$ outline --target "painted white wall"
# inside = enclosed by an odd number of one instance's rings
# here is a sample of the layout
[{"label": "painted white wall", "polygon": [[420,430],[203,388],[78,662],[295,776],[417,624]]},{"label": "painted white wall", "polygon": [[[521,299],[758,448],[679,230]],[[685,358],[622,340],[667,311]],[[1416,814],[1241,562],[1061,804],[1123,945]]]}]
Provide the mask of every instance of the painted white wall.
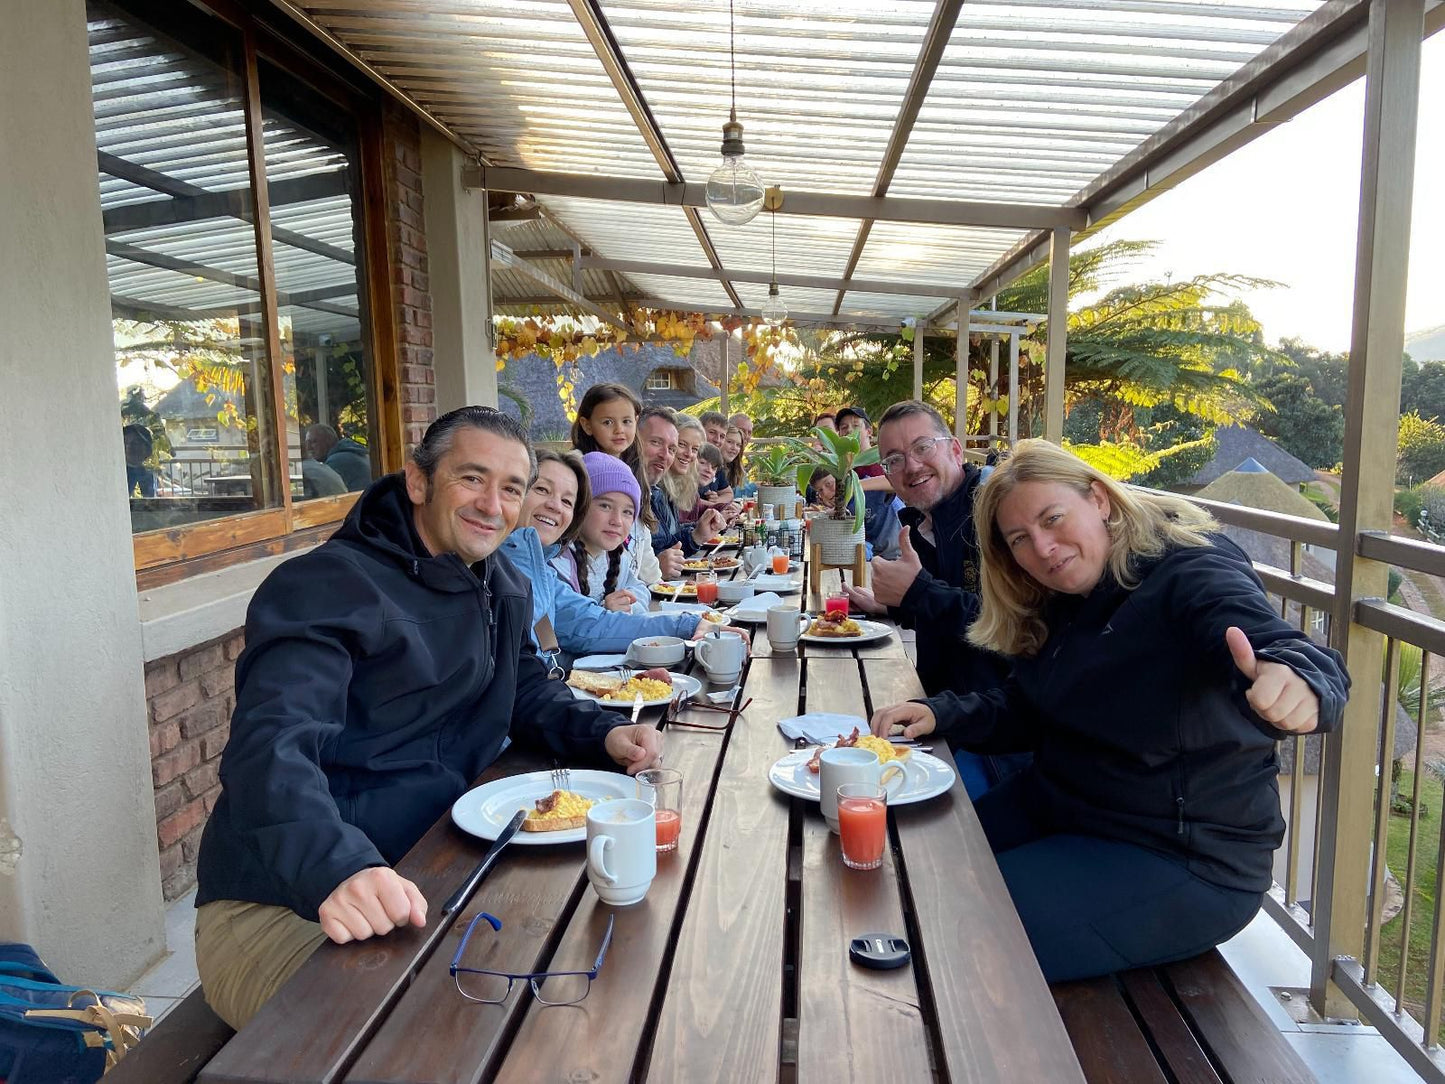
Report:
[{"label": "painted white wall", "polygon": [[489,332],[492,318],[487,234],[487,197],[484,189],[465,189],[460,178],[468,160],[453,143],[424,125],[421,134],[422,180],[432,306],[434,359],[438,413],[442,413],[466,405],[497,405],[496,360]]},{"label": "painted white wall", "polygon": [[0,818],[0,937],[30,941],[66,981],[122,989],[164,951],[164,930],[136,597],[98,190],[83,0],[0,0],[0,136],[0,430],[4,435],[0,483]]}]

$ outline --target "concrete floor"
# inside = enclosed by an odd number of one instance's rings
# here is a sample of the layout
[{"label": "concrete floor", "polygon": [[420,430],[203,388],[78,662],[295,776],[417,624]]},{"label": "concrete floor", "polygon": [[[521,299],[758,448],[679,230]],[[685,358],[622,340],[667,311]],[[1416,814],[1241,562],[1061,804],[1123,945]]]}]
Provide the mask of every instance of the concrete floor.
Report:
[{"label": "concrete floor", "polygon": [[167,956],[137,980],[129,992],[143,996],[152,1017],[158,1022],[171,1008],[199,985],[194,944],[194,903],[195,889],[168,906],[166,917]]}]

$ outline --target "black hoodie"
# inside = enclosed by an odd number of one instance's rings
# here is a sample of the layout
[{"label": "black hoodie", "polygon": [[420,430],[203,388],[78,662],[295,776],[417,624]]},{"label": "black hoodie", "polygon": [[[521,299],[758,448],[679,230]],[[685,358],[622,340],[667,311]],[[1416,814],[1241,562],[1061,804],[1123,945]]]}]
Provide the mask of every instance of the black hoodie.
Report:
[{"label": "black hoodie", "polygon": [[236,664],[236,709],[219,770],[223,789],[203,835],[199,856],[197,905],[221,898],[284,905],[310,920],[336,885],[363,868],[396,863],[496,757],[506,736],[563,756],[603,757],[602,738],[625,718],[573,697],[562,683],[547,679],[543,665],[526,643],[531,613],[528,581],[499,553],[469,568],[457,555],[430,556],[417,534],[402,475],[390,475],[370,486],[331,541],[276,568],[255,593],[246,616],[246,648]]}]

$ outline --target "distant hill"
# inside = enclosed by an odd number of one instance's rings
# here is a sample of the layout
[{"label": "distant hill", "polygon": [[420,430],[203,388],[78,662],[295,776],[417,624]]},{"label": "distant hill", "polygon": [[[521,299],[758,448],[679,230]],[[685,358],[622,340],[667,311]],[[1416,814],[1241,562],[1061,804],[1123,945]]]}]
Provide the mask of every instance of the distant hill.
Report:
[{"label": "distant hill", "polygon": [[1445,325],[1406,334],[1405,339],[1405,350],[1415,362],[1436,361],[1445,361]]}]

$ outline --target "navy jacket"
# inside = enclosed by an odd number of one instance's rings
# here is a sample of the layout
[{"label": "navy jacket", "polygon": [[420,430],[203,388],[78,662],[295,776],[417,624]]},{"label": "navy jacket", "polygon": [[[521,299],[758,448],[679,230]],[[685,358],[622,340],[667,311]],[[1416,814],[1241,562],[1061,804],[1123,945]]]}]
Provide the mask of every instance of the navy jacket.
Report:
[{"label": "navy jacket", "polygon": [[1056,595],[1047,614],[1048,638],[1036,657],[1015,659],[1011,678],[999,689],[960,697],[948,692],[931,699],[940,735],[968,749],[984,752],[1034,751],[1030,806],[1038,820],[1055,831],[1117,839],[1178,857],[1194,874],[1221,887],[1262,892],[1271,884],[1271,857],[1283,837],[1275,743],[1285,735],[1256,716],[1242,695],[1248,684],[1233,664],[1224,635],[1231,624],[1245,631],[1259,658],[1291,666],[1319,696],[1320,731],[1339,726],[1350,682],[1339,655],[1304,638],[1273,610],[1248,558],[1231,540],[1217,535],[1212,546],[1179,548],[1143,567],[1140,586],[1128,591],[1107,575],[1088,597]]},{"label": "navy jacket", "polygon": [[699,549],[693,537],[693,525],[684,525],[680,523],[678,511],[667,493],[657,484],[651,487],[650,497],[651,505],[657,524],[652,533],[654,553],[659,553],[680,542],[684,554],[690,556]]},{"label": "navy jacket", "polygon": [[626,719],[574,698],[562,683],[550,680],[528,640],[532,611],[528,583],[500,553],[469,568],[454,554],[430,557],[417,535],[401,475],[389,475],[369,487],[331,541],[278,567],[257,590],[248,609],[245,648],[236,667],[236,706],[220,769],[222,789],[199,848],[197,905],[224,898],[284,905],[310,920],[336,885],[363,868],[397,862],[497,756],[507,736],[563,756],[603,757],[602,737]]},{"label": "navy jacket", "polygon": [[963,480],[954,492],[943,498],[932,511],[933,543],[926,540],[918,529],[925,513],[908,507],[897,514],[901,523],[909,528],[910,540],[923,568],[898,606],[890,608],[891,617],[916,629],[917,671],[925,692],[933,694],[947,689],[962,693],[986,690],[1003,682],[1009,667],[1001,657],[973,648],[964,636],[980,611],[979,584],[980,555],[973,517],[973,503],[982,478],[979,469],[965,464]]}]

